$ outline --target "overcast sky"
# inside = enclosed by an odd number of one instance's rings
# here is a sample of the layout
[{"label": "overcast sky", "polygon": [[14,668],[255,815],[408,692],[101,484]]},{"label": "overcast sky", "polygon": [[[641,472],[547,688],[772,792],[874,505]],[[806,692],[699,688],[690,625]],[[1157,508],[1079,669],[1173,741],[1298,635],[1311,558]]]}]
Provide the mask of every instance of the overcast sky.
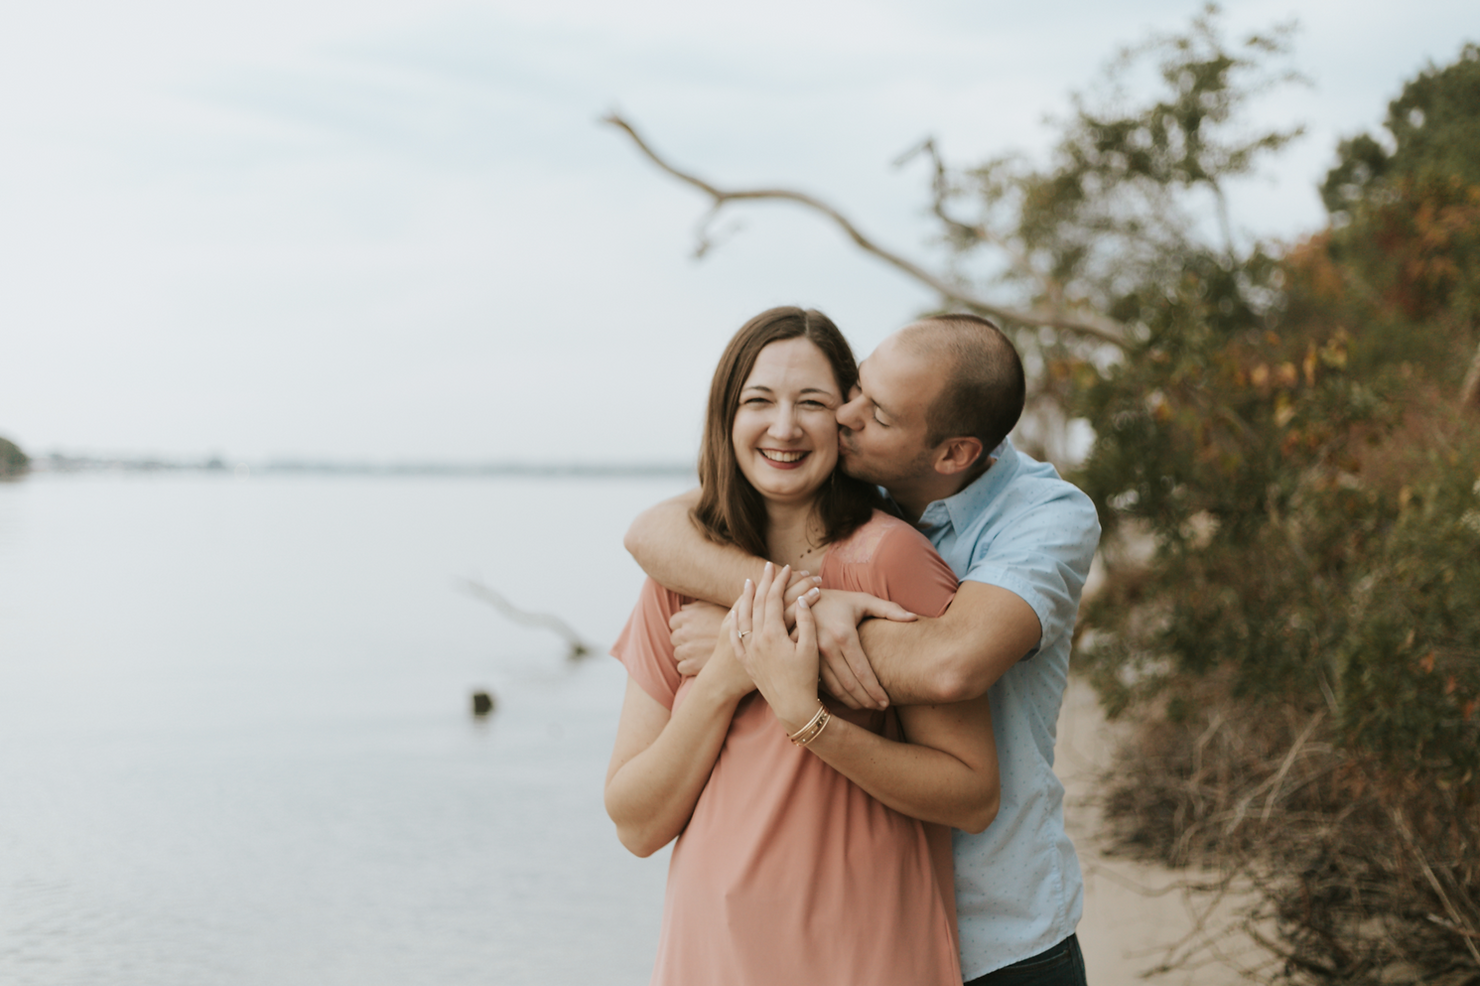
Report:
[{"label": "overcast sky", "polygon": [[[923,170],[890,166],[897,155],[932,134],[956,162],[1047,146],[1046,114],[1061,113],[1119,45],[1184,26],[1200,4],[1154,0],[1119,5],[948,0],[755,0],[726,6],[652,0],[453,3],[440,0],[222,0],[215,2],[52,0],[8,7],[0,31],[0,433],[31,451],[389,460],[682,461],[692,457],[707,380],[724,341],[748,316],[777,303],[813,304],[835,317],[861,354],[932,301],[926,292],[848,248],[831,227],[778,205],[734,212],[744,226],[701,263],[689,256],[705,201],[657,172],[598,117],[618,107],[669,157],[725,185],[789,185],[826,196],[879,238],[923,259],[931,257]],[[1480,36],[1472,0],[1414,0],[1361,10],[1335,0],[1239,3],[1225,19],[1232,33],[1298,19],[1294,64],[1316,83],[1263,104],[1262,120],[1305,122],[1309,136],[1238,194],[1235,221],[1246,234],[1293,240],[1325,221],[1314,189],[1342,136],[1376,126],[1404,80]]]}]

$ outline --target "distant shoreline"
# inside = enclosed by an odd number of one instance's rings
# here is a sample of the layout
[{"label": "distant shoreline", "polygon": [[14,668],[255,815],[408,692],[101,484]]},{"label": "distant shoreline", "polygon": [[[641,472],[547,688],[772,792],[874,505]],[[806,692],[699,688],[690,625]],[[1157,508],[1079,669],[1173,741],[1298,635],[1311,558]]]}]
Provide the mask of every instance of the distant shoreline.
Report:
[{"label": "distant shoreline", "polygon": [[197,472],[240,475],[301,474],[355,476],[517,477],[568,477],[589,478],[618,477],[695,476],[695,467],[690,463],[551,463],[505,462],[464,463],[448,462],[396,462],[384,463],[339,461],[276,459],[258,462],[230,461],[215,457],[198,460],[174,460],[151,457],[101,456],[77,456],[55,453],[31,458],[30,467],[33,474],[60,473],[130,472],[150,473]]}]

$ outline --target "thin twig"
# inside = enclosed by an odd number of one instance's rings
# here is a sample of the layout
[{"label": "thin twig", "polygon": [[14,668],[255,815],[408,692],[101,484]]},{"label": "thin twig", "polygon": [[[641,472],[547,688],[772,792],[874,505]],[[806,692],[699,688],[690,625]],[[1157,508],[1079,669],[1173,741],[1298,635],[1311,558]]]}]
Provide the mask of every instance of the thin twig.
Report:
[{"label": "thin twig", "polygon": [[968,242],[977,241],[988,243],[1005,255],[1011,268],[1021,276],[1036,283],[1050,300],[1056,302],[1063,297],[1062,286],[1052,278],[1035,269],[1027,257],[996,233],[984,223],[969,223],[949,213],[947,205],[954,192],[949,179],[949,172],[932,137],[903,154],[894,162],[896,167],[901,166],[918,154],[924,154],[930,158],[933,170],[932,185],[932,213],[949,229]]},{"label": "thin twig", "polygon": [[1449,897],[1418,845],[1405,817],[1400,809],[1390,809],[1390,814],[1398,831],[1413,853],[1424,875],[1444,906],[1454,924],[1461,933],[1462,940],[1479,968],[1480,966],[1480,948],[1475,941],[1480,938],[1461,916]]},{"label": "thin twig", "polygon": [[1461,407],[1480,412],[1480,347],[1477,347],[1475,354],[1462,386],[1460,402]]},{"label": "thin twig", "polygon": [[1074,314],[1042,308],[1016,309],[991,303],[960,286],[944,280],[904,257],[875,243],[834,207],[812,196],[789,189],[754,189],[726,190],[692,174],[678,169],[656,153],[626,120],[614,113],[604,117],[602,121],[623,131],[646,157],[664,172],[709,196],[713,200],[712,216],[730,202],[770,200],[790,202],[825,216],[837,226],[862,250],[892,266],[951,301],[982,315],[1024,325],[1045,326],[1086,336],[1124,349],[1128,348],[1126,327],[1119,322],[1091,312]]},{"label": "thin twig", "polygon": [[1318,710],[1311,718],[1306,727],[1291,747],[1273,780],[1260,819],[1262,824],[1268,822],[1280,790],[1280,786],[1313,732],[1324,718],[1324,710]]}]

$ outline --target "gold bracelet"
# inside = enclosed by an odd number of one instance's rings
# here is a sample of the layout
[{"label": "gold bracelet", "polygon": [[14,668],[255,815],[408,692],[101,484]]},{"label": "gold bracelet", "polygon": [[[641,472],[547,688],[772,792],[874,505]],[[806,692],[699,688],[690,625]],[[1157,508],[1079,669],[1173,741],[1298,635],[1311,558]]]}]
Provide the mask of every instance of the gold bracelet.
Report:
[{"label": "gold bracelet", "polygon": [[804,747],[814,740],[823,730],[830,720],[831,716],[826,707],[819,704],[819,708],[810,721],[795,733],[789,734],[788,738],[795,745]]}]

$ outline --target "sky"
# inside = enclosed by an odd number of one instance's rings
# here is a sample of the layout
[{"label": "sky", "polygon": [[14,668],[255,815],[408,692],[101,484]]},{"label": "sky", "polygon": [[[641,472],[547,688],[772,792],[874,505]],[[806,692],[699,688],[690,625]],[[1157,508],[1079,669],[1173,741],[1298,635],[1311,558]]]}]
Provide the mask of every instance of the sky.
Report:
[{"label": "sky", "polygon": [[[838,322],[861,355],[935,300],[927,291],[857,252],[818,218],[774,203],[726,213],[723,242],[700,261],[691,254],[707,200],[659,173],[599,117],[618,109],[670,159],[724,186],[789,186],[825,197],[882,242],[923,261],[936,261],[923,167],[891,163],[928,136],[956,163],[1012,152],[1041,156],[1072,92],[1090,90],[1116,47],[1186,26],[1201,4],[1179,0],[1040,4],[955,0],[758,0],[718,6],[660,0],[457,3],[441,0],[55,1],[7,8],[0,30],[0,429],[29,452],[384,462],[676,463],[693,459],[711,369],[729,336],[751,315],[779,303],[819,307]],[[1415,0],[1355,10],[1334,0],[1250,1],[1225,11],[1230,36],[1296,20],[1292,64],[1313,81],[1257,104],[1254,124],[1304,123],[1308,135],[1234,192],[1234,222],[1241,235],[1292,242],[1325,223],[1316,190],[1341,137],[1376,128],[1405,80],[1480,37],[1472,0]]]}]

